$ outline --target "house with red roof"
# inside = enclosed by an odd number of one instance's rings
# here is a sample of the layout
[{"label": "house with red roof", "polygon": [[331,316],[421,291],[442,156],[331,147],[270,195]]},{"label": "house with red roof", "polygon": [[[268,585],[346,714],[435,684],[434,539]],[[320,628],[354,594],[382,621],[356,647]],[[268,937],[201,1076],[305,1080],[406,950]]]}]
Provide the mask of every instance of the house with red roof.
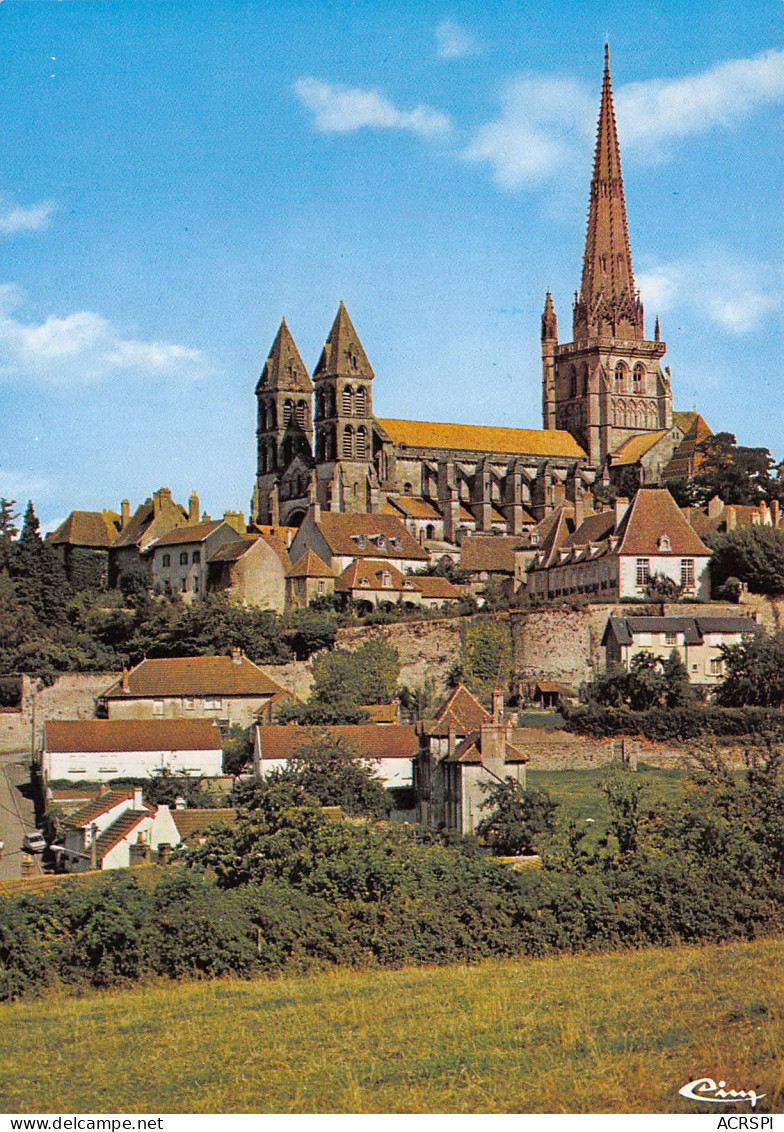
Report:
[{"label": "house with red roof", "polygon": [[279,535],[254,532],[231,538],[208,555],[206,588],[208,592],[223,592],[233,600],[247,606],[254,606],[283,613],[286,603],[286,580],[291,566],[286,543]]},{"label": "house with red roof", "polygon": [[225,727],[236,725],[247,727],[260,718],[270,718],[278,704],[293,697],[290,692],[268,676],[236,647],[230,656],[205,656],[145,659],[110,686],[100,699],[110,720],[213,720]]},{"label": "house with red roof", "polygon": [[61,858],[68,871],[122,868],[147,859],[150,853],[163,845],[175,847],[182,838],[167,805],[152,807],[144,802],[141,788],[107,790],[71,814],[63,821]]},{"label": "house with red roof", "polygon": [[235,526],[224,520],[207,520],[197,523],[189,523],[170,531],[155,541],[151,548],[151,559],[152,581],[154,589],[170,594],[179,593],[185,601],[206,597],[207,587],[208,560],[220,547],[241,537]]},{"label": "house with red roof", "polygon": [[711,551],[702,541],[668,491],[660,488],[642,488],[631,500],[617,498],[613,509],[589,515],[571,532],[565,522],[547,548],[536,555],[528,570],[529,592],[533,598],[554,599],[581,594],[598,601],[645,597],[651,579],[657,577],[669,579],[679,588],[683,596],[692,600],[710,600],[710,580],[708,568]]}]

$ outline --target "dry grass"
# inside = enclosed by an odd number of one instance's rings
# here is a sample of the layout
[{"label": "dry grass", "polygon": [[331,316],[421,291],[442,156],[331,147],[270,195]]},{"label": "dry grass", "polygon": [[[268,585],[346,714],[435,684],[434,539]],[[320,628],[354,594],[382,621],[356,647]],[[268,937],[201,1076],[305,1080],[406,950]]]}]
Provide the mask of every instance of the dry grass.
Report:
[{"label": "dry grass", "polygon": [[380,972],[332,972],[290,980],[159,985],[76,998],[63,996],[0,1008],[0,1105],[4,1112],[127,1112],[131,1113],[242,1112],[451,1112],[455,1113],[584,1112],[717,1112],[717,1107],[680,1099],[676,1089],[697,1076],[724,1077],[730,1086],[768,1093],[756,1111],[781,1111],[784,1098],[784,941],[657,951]]}]

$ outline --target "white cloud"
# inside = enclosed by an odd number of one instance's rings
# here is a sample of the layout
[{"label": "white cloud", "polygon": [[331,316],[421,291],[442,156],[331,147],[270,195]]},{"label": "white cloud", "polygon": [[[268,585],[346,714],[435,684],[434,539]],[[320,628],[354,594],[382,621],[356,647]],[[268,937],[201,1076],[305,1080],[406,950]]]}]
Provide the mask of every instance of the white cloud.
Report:
[{"label": "white cloud", "polygon": [[649,315],[687,309],[706,318],[734,336],[753,332],[768,321],[771,315],[784,309],[784,273],[769,264],[744,260],[725,251],[717,251],[658,265],[652,269],[638,274],[637,282]]},{"label": "white cloud", "polygon": [[450,20],[446,19],[438,25],[435,31],[437,57],[444,60],[456,59],[479,54],[481,50],[475,39],[459,25]]},{"label": "white cloud", "polygon": [[590,133],[592,118],[595,114],[595,99],[584,85],[570,79],[528,77],[510,81],[502,95],[502,110],[498,119],[481,127],[463,154],[466,159],[475,162],[488,162],[492,167],[496,182],[503,188],[510,189],[533,185],[549,178],[559,170],[563,170],[572,159],[575,149],[581,149]]},{"label": "white cloud", "polygon": [[126,371],[153,378],[168,375],[196,378],[205,376],[208,371],[206,360],[200,350],[159,340],[147,341],[123,336],[108,319],[92,311],[80,311],[61,317],[51,315],[39,323],[23,321],[14,313],[24,300],[24,293],[14,284],[0,284],[0,375],[33,377],[53,385],[66,385],[96,382],[115,371]]},{"label": "white cloud", "polygon": [[303,77],[295,82],[293,89],[303,105],[313,113],[316,128],[323,133],[349,133],[364,128],[407,130],[424,137],[442,136],[450,131],[451,123],[446,115],[428,106],[420,105],[409,111],[400,110],[377,90],[356,88],[327,83],[312,77]]},{"label": "white cloud", "polygon": [[[725,61],[700,74],[672,80],[654,79],[619,86],[613,95],[623,156],[662,157],[664,145],[713,128],[729,128],[767,105],[784,102],[784,50],[772,50],[751,58]],[[576,80],[531,76],[510,81],[502,93],[500,115],[480,128],[462,155],[468,160],[488,162],[498,185],[507,190],[533,186],[563,172],[571,160],[584,164],[592,146],[598,112],[598,90]]]},{"label": "white cloud", "polygon": [[8,204],[0,196],[0,233],[9,234],[21,232],[40,231],[48,227],[53,213],[57,206],[52,202],[48,201],[27,207],[15,206]]}]

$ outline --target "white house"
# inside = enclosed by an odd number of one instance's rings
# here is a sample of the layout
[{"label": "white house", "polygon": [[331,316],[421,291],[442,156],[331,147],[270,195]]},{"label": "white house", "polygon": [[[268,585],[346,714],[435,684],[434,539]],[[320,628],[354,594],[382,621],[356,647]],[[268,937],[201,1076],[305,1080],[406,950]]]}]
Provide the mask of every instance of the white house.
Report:
[{"label": "white house", "polygon": [[529,594],[542,600],[584,593],[598,601],[645,597],[651,580],[657,577],[673,581],[685,598],[703,600],[710,599],[710,580],[708,568],[711,551],[700,539],[666,489],[642,488],[631,501],[616,498],[614,509],[589,515],[570,533],[566,524],[562,524],[559,535],[546,550],[536,555],[528,570]]},{"label": "white house", "polygon": [[123,790],[105,791],[65,819],[62,838],[64,863],[72,871],[121,868],[142,860],[162,845],[173,847],[182,839],[167,805],[152,807],[143,802],[141,787]]},{"label": "white house", "polygon": [[205,719],[165,720],[103,720],[47,721],[44,728],[40,764],[44,783],[61,780],[106,782],[119,778],[144,778],[166,771],[181,775],[216,777],[222,775],[222,747],[219,727],[215,721]]}]

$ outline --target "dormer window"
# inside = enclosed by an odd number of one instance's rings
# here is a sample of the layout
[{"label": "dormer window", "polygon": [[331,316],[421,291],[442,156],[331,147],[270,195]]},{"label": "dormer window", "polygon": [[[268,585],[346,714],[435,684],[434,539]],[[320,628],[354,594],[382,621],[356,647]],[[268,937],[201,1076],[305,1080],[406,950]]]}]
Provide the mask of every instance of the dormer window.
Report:
[{"label": "dormer window", "polygon": [[366,545],[366,539],[364,535],[360,535],[356,537],[357,545],[359,549],[365,549]]},{"label": "dormer window", "polygon": [[392,582],[392,578],[390,573],[385,571],[386,572],[382,572],[381,579],[383,588],[391,588]]},{"label": "dormer window", "polygon": [[379,534],[376,539],[376,542],[379,549],[385,549],[385,539],[383,535]]},{"label": "dormer window", "polygon": [[663,534],[658,541],[658,547],[660,551],[667,552],[671,551],[671,543],[668,534]]},{"label": "dormer window", "polygon": [[530,533],[530,544],[533,546],[538,546],[540,541],[540,536],[538,532],[535,531]]}]

